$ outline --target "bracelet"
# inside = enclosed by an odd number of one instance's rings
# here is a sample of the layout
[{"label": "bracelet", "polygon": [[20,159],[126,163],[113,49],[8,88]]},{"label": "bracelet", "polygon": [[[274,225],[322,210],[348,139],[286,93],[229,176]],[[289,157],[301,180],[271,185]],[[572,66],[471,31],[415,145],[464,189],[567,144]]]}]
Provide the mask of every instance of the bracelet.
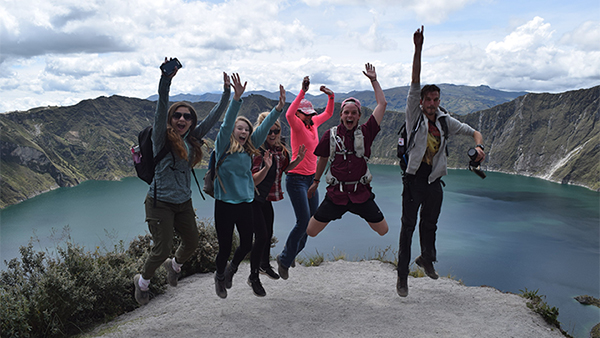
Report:
[{"label": "bracelet", "polygon": [[318,179],[313,179],[313,181],[318,183],[321,181]]},{"label": "bracelet", "polygon": [[483,145],[481,144],[477,144],[476,147],[478,147],[482,149],[483,150],[485,150]]}]

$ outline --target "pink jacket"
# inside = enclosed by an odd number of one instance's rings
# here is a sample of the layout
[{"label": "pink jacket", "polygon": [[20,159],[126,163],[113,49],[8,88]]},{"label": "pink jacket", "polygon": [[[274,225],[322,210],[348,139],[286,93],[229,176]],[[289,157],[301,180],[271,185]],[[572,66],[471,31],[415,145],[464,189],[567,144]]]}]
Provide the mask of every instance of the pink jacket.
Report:
[{"label": "pink jacket", "polygon": [[334,107],[334,95],[330,96],[328,100],[327,106],[324,112],[313,117],[314,125],[309,128],[295,115],[301,101],[305,95],[305,91],[301,90],[298,95],[289,107],[286,113],[286,118],[291,130],[291,137],[292,159],[296,158],[300,146],[304,144],[306,148],[306,153],[304,158],[294,169],[289,171],[289,173],[304,175],[313,175],[316,171],[317,156],[313,154],[315,149],[319,142],[319,138],[317,128],[326,121],[333,115]]}]

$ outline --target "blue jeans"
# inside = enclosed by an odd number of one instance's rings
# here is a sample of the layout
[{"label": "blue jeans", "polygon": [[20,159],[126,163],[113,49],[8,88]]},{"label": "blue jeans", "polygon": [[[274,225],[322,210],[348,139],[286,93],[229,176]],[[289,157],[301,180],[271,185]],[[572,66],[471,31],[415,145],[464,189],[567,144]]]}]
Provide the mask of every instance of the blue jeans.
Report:
[{"label": "blue jeans", "polygon": [[312,198],[307,199],[307,192],[313,181],[315,175],[286,174],[286,188],[296,216],[296,223],[289,234],[283,250],[279,256],[283,266],[288,267],[291,265],[297,255],[302,251],[305,246],[307,238],[306,230],[310,219],[317,209],[319,202],[318,191],[316,191]]}]

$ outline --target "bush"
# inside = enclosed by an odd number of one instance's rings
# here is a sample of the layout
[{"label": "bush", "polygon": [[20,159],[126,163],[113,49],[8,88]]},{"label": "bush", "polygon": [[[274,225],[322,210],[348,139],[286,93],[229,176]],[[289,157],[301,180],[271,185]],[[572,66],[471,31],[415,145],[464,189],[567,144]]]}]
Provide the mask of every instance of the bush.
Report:
[{"label": "bush", "polygon": [[[63,246],[58,245],[54,254],[47,252],[34,252],[32,241],[26,246],[20,248],[21,260],[15,258],[7,262],[8,270],[0,272],[0,327],[3,337],[62,337],[79,333],[96,324],[109,321],[119,315],[132,310],[138,306],[133,297],[134,289],[132,279],[135,274],[139,272],[150,251],[152,243],[150,234],[136,237],[125,251],[122,241],[110,251],[101,254],[98,248],[91,252],[72,242],[68,236]],[[218,245],[215,228],[207,221],[198,221],[199,246],[196,252],[182,267],[183,275],[214,271]],[[154,295],[164,293],[166,287],[166,272],[160,267],[152,279],[150,288]],[[174,242],[174,252],[180,241],[176,235]]]}]

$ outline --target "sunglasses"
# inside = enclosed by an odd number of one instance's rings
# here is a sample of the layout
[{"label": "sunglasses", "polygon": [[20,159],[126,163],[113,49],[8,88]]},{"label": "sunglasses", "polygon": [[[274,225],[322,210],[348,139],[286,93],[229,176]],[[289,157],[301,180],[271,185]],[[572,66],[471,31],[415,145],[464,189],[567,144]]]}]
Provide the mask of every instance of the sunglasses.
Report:
[{"label": "sunglasses", "polygon": [[192,119],[192,115],[189,113],[174,112],[172,116],[172,118],[178,120],[183,116],[186,121],[191,121]]},{"label": "sunglasses", "polygon": [[277,135],[279,134],[281,130],[279,129],[275,129],[273,130],[269,130],[269,131],[268,135],[275,134],[273,135]]}]

